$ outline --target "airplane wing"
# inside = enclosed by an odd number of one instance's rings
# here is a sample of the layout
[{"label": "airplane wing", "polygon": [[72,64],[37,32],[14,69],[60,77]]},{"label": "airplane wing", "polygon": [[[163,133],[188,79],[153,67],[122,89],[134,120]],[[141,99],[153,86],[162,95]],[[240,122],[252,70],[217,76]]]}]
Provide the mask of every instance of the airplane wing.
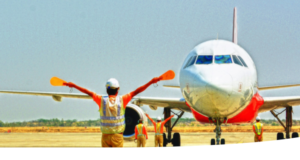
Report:
[{"label": "airplane wing", "polygon": [[190,108],[187,106],[185,102],[186,102],[184,98],[162,98],[144,97],[136,97],[138,98],[134,98],[133,103],[134,104],[141,106],[139,105],[149,105],[149,106],[152,110],[156,110],[158,106],[159,107],[164,107],[173,109],[180,110],[188,112],[191,112]]},{"label": "airplane wing", "polygon": [[163,85],[163,87],[175,88],[179,88],[180,90],[180,86],[170,85]]},{"label": "airplane wing", "polygon": [[263,90],[277,89],[282,88],[293,87],[300,86],[300,84],[291,84],[293,85],[288,85],[274,86],[262,87],[258,87],[258,88],[260,91]]},{"label": "airplane wing", "polygon": [[[191,112],[190,108],[185,104],[185,99],[183,98],[160,98],[142,97],[134,97],[133,100],[133,104],[140,105],[149,105],[150,108],[156,111],[157,107],[166,107],[170,108],[184,111]],[[93,98],[85,94],[64,93],[42,92],[38,92],[20,91],[0,91],[0,93],[13,94],[28,95],[43,96],[47,96],[51,97],[56,101],[61,101],[63,97],[66,98],[88,99],[92,99]]]},{"label": "airplane wing", "polygon": [[264,104],[260,107],[258,111],[259,113],[268,111],[276,109],[284,108],[290,106],[296,106],[300,105],[300,96],[287,96],[283,97],[263,97],[264,101]]},{"label": "airplane wing", "polygon": [[[142,97],[136,97],[134,98],[133,99],[133,103],[137,105],[150,105],[148,106],[152,109],[156,111],[157,107],[166,107],[170,108],[184,111],[189,112],[191,112],[190,108],[185,104],[185,99],[183,98],[164,98]],[[288,106],[296,106],[300,105],[300,96],[286,96],[284,97],[263,97],[264,101],[264,104],[260,107],[258,112],[260,113],[262,112],[266,112],[271,110],[284,108]],[[48,92],[40,92],[18,91],[0,91],[0,93],[13,94],[29,95],[42,96],[47,96],[51,97],[55,100],[57,101],[61,101],[63,97],[66,98],[88,99],[92,99],[93,98],[85,94],[66,93]]]},{"label": "airplane wing", "polygon": [[43,92],[35,92],[19,91],[0,91],[0,93],[15,94],[27,95],[44,96],[51,96],[54,100],[59,101],[63,100],[62,99],[62,97],[68,98],[72,98],[87,99],[91,99],[93,98],[85,94],[80,94],[64,93],[59,93]]}]

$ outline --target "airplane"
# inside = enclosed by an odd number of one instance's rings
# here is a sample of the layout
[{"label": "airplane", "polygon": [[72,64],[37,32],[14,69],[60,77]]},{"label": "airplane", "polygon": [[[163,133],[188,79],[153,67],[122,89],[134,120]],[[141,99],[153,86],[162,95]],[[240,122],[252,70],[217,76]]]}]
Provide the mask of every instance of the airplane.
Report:
[{"label": "airplane", "polygon": [[[264,97],[259,94],[259,91],[290,87],[300,86],[299,84],[262,87],[258,86],[257,79],[257,73],[255,65],[249,54],[237,43],[237,17],[236,19],[237,10],[235,6],[233,16],[233,36],[232,41],[220,40],[210,40],[199,44],[188,54],[184,61],[180,70],[180,75],[179,86],[164,85],[164,87],[179,88],[184,98],[134,97],[131,103],[128,104],[125,114],[126,128],[123,134],[124,139],[131,139],[134,135],[134,128],[140,118],[143,118],[145,123],[148,122],[144,112],[140,107],[142,105],[148,105],[152,110],[156,110],[159,106],[164,108],[164,118],[168,118],[172,113],[178,116],[173,124],[169,120],[165,125],[167,133],[163,135],[164,138],[163,147],[170,143],[174,146],[181,146],[180,133],[174,133],[172,139],[172,129],[185,112],[191,112],[196,120],[201,123],[209,123],[215,125],[216,138],[212,138],[210,142],[211,145],[225,144],[225,139],[221,137],[221,124],[233,124],[252,123],[259,113],[270,111],[285,129],[286,138],[290,138],[290,134],[292,125],[292,107],[300,104],[300,96]],[[16,91],[0,91],[2,93],[30,95],[43,96],[50,96],[56,101],[61,102],[63,97],[68,98],[93,99],[87,95],[67,93],[34,92]],[[273,110],[285,108],[286,114],[286,124],[284,125],[282,121],[277,116],[283,112],[277,113]],[[280,132],[277,135],[277,140],[284,139],[284,133]],[[293,132],[291,138],[299,137],[298,132]],[[180,111],[180,114],[174,112],[174,110]]]}]

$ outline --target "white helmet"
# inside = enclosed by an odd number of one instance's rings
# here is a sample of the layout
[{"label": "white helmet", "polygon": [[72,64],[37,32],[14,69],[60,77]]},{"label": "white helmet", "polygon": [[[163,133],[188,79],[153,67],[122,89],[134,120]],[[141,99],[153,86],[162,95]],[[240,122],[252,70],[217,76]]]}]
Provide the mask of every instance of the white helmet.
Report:
[{"label": "white helmet", "polygon": [[258,117],[257,115],[256,120],[260,120],[259,121],[261,120],[259,116]]},{"label": "white helmet", "polygon": [[114,78],[110,78],[106,83],[106,88],[110,89],[110,88],[114,89],[119,88],[119,82]]},{"label": "white helmet", "polygon": [[159,116],[158,115],[157,120],[161,120],[161,117]]}]

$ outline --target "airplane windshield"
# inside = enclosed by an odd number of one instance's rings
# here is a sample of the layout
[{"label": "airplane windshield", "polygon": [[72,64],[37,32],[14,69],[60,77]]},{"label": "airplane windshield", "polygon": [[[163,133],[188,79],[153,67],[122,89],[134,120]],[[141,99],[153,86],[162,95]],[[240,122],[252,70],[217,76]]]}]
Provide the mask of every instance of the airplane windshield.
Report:
[{"label": "airplane windshield", "polygon": [[232,63],[231,56],[229,55],[216,55],[215,58],[215,63],[219,64],[228,63]]},{"label": "airplane windshield", "polygon": [[244,61],[239,55],[238,57],[245,67],[248,67]]},{"label": "airplane windshield", "polygon": [[232,55],[234,63],[239,65],[242,66],[243,66],[243,65],[237,57],[236,55]]},{"label": "airplane windshield", "polygon": [[197,59],[196,64],[211,64],[212,62],[213,57],[212,59],[213,56],[211,55],[199,55]]},{"label": "airplane windshield", "polygon": [[188,67],[194,64],[196,57],[197,56],[192,56],[194,57],[191,57],[184,68]]}]

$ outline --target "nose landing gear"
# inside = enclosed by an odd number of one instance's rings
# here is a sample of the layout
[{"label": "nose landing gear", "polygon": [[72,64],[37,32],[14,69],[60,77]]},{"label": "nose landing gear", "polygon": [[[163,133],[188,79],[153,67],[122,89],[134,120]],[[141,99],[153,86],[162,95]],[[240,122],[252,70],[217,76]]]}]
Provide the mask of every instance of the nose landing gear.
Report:
[{"label": "nose landing gear", "polygon": [[222,122],[226,120],[226,118],[223,119],[219,118],[214,118],[216,119],[209,118],[209,120],[213,122],[216,126],[215,130],[214,131],[216,134],[216,139],[212,138],[214,139],[211,139],[211,145],[217,145],[221,144],[221,145],[225,144],[225,140],[223,137],[221,140],[221,131],[222,133],[221,126]]}]

